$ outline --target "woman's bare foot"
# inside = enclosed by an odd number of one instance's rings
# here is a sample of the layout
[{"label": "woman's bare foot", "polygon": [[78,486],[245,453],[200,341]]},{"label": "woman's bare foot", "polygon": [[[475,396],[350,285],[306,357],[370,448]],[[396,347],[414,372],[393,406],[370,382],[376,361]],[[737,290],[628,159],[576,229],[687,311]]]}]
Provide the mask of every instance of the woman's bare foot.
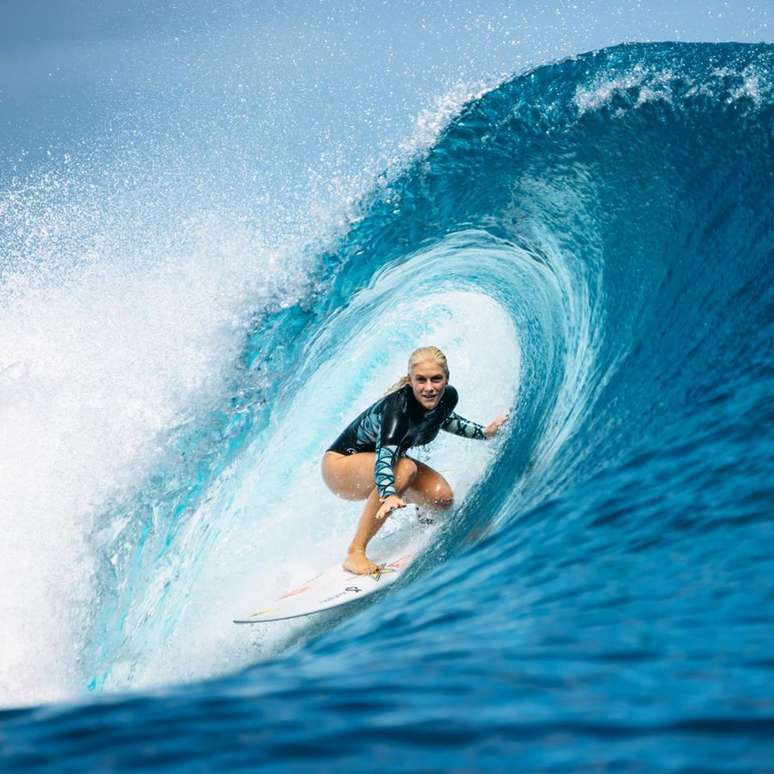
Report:
[{"label": "woman's bare foot", "polygon": [[378,569],[377,565],[366,557],[364,550],[350,550],[346,559],[342,565],[344,569],[356,574],[365,575],[371,574]]}]

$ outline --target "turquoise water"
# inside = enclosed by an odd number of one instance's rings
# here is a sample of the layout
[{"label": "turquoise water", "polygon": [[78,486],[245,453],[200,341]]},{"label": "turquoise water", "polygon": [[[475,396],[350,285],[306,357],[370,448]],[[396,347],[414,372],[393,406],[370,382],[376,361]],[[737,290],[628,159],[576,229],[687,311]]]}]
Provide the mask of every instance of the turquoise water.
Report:
[{"label": "turquoise water", "polygon": [[[83,395],[104,396],[111,415],[158,422],[153,443],[107,417],[90,420],[94,441],[78,448],[68,476],[79,476],[78,460],[102,457],[113,488],[94,504],[88,535],[69,544],[78,560],[61,571],[82,590],[47,634],[76,653],[55,676],[71,703],[7,710],[0,715],[6,769],[158,766],[199,770],[218,767],[351,768],[364,764],[397,770],[478,769],[765,770],[772,767],[772,596],[774,368],[772,74],[774,47],[739,44],[624,45],[554,63],[505,81],[466,103],[441,131],[362,191],[334,231],[290,257],[266,245],[253,262],[251,225],[195,220],[166,244],[171,254],[190,254],[202,232],[219,248],[191,274],[147,262],[142,242],[120,273],[72,274],[66,260],[56,265],[79,301],[54,307],[57,324],[74,326],[83,363],[97,350],[106,353],[100,377],[65,370]],[[393,590],[358,607],[268,628],[234,628],[231,615],[307,576],[317,560],[336,561],[358,515],[323,491],[316,465],[344,423],[397,379],[408,351],[429,341],[447,351],[463,415],[485,422],[507,406],[515,416],[506,436],[490,447],[447,438],[425,454],[454,484],[458,504],[431,550]],[[3,279],[20,306],[52,300],[22,271],[25,191],[6,203],[5,234],[17,253]],[[26,380],[45,397],[43,378],[12,358],[3,372],[10,402]],[[124,457],[99,444],[119,426],[121,448],[141,448],[145,466],[123,482]],[[131,339],[158,330],[147,350],[141,367]],[[113,376],[134,367],[138,376],[115,396]],[[80,207],[76,225],[88,235],[90,219]],[[167,371],[172,356],[189,368]]]}]

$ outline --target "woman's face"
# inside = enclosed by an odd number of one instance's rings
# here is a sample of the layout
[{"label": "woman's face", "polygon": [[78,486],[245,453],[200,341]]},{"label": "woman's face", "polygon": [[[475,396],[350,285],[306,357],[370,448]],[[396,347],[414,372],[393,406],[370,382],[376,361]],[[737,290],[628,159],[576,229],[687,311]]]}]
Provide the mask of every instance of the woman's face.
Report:
[{"label": "woman's face", "polygon": [[425,410],[431,410],[437,405],[441,398],[448,381],[442,367],[434,361],[424,361],[414,365],[410,372],[410,382],[415,398]]}]

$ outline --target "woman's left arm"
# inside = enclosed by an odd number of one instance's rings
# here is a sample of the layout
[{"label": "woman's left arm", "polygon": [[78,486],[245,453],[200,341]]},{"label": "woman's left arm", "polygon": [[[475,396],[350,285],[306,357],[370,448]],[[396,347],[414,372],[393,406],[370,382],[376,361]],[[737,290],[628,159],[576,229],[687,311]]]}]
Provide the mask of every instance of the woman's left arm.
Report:
[{"label": "woman's left arm", "polygon": [[441,429],[454,434],[471,439],[485,440],[494,436],[508,419],[508,413],[504,413],[485,427],[460,416],[453,411],[442,424]]},{"label": "woman's left arm", "polygon": [[441,425],[442,430],[464,437],[472,439],[480,439],[482,440],[486,438],[484,427],[460,416],[456,412],[452,412]]},{"label": "woman's left arm", "polygon": [[504,424],[508,422],[510,416],[508,411],[504,411],[484,429],[484,434],[487,439],[491,438],[498,434]]}]

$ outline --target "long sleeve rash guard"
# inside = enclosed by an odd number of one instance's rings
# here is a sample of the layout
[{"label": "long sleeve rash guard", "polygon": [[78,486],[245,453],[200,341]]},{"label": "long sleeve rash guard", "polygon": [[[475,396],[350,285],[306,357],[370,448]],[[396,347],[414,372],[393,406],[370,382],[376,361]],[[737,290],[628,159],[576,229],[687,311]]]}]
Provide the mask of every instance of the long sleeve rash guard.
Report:
[{"label": "long sleeve rash guard", "polygon": [[379,400],[354,419],[328,449],[345,454],[364,452],[375,452],[375,483],[381,499],[396,494],[394,474],[394,466],[398,458],[406,453],[409,448],[426,444],[434,440],[441,429],[470,439],[485,439],[483,427],[456,414],[454,410],[458,401],[458,392],[453,386],[447,385],[439,402],[432,410],[427,411],[416,401],[411,386],[407,385]]}]

